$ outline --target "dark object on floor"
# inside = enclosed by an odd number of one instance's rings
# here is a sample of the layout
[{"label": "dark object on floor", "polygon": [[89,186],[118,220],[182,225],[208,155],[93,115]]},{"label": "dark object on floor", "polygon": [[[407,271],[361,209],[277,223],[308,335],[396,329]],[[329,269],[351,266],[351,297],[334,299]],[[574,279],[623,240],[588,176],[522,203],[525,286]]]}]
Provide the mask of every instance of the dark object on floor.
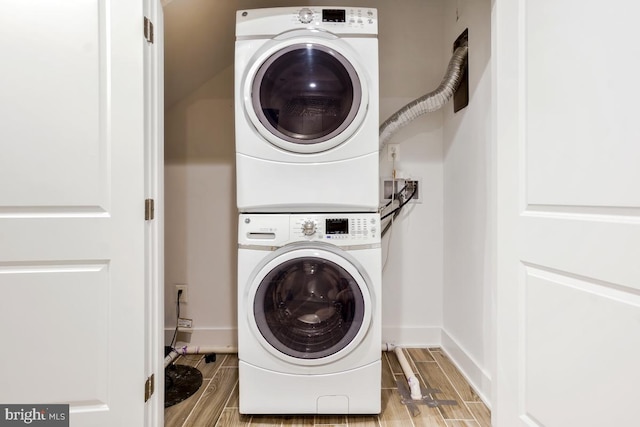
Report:
[{"label": "dark object on floor", "polygon": [[206,363],[211,363],[216,361],[216,354],[214,353],[210,353],[212,354],[206,354],[204,358]]},{"label": "dark object on floor", "polygon": [[424,397],[420,400],[414,400],[410,397],[411,393],[406,381],[402,380],[398,380],[396,383],[401,399],[401,403],[407,406],[412,416],[415,417],[421,413],[417,405],[426,405],[430,407],[437,407],[443,405],[457,405],[456,400],[446,400],[434,399],[432,396],[436,393],[440,393],[441,391],[437,389],[428,388],[428,389],[421,387],[421,392]]},{"label": "dark object on floor", "polygon": [[172,349],[172,347],[170,346],[164,346],[164,356],[166,357],[171,353]]},{"label": "dark object on floor", "polygon": [[195,393],[201,387],[203,380],[202,373],[197,369],[189,366],[170,364],[165,370],[165,408],[172,406],[186,399]]}]

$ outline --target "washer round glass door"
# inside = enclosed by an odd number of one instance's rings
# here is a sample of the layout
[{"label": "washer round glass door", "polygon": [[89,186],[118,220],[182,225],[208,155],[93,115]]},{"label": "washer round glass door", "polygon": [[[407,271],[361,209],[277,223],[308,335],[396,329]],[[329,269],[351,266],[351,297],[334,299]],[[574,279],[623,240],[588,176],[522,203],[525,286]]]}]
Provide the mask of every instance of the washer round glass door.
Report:
[{"label": "washer round glass door", "polygon": [[366,332],[370,321],[370,296],[364,279],[353,264],[332,251],[313,249],[297,249],[280,255],[263,267],[254,281],[256,285],[252,307],[255,326],[268,346],[280,353],[296,359],[313,360],[326,358],[358,343]]},{"label": "washer round glass door", "polygon": [[270,141],[287,150],[297,152],[319,152],[333,147],[343,142],[358,128],[365,112],[367,99],[363,84],[354,65],[335,49],[325,44],[296,42],[279,49],[266,58],[256,72],[251,83],[251,99],[253,111],[261,127],[265,130]]}]

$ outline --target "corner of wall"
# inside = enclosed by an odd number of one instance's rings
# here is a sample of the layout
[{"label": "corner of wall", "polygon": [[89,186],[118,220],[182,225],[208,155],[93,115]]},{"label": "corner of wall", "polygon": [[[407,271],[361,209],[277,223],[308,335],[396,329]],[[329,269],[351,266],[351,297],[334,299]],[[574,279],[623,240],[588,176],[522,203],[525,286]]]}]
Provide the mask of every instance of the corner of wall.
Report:
[{"label": "corner of wall", "polygon": [[493,311],[491,295],[493,290],[495,263],[495,176],[491,132],[491,0],[460,0],[456,2],[447,2],[445,6],[444,42],[443,51],[450,55],[454,41],[467,27],[469,36],[469,106],[454,114],[451,106],[445,107],[443,128],[444,150],[444,270],[442,348],[468,379],[485,403],[489,404],[491,397],[491,377],[489,373],[493,366]]},{"label": "corner of wall", "polygon": [[441,347],[452,362],[458,368],[480,398],[491,410],[491,376],[489,372],[479,364],[469,352],[450,335],[447,331],[443,329],[442,334]]},{"label": "corner of wall", "polygon": [[382,333],[382,343],[392,344],[396,346],[407,347],[439,347],[441,344],[441,333],[442,331],[440,327],[416,327],[384,326],[383,324]]}]

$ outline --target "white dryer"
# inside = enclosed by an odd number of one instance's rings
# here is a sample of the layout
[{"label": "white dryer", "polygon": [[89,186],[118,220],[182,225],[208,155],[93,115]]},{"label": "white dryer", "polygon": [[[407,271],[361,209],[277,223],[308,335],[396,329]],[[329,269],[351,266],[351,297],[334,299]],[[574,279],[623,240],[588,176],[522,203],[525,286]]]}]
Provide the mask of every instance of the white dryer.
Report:
[{"label": "white dryer", "polygon": [[379,170],[378,139],[379,120],[377,10],[372,8],[315,7],[238,10],[236,25],[235,66],[235,105],[237,204],[240,212],[339,212],[353,211],[375,212],[379,202],[378,183]]},{"label": "white dryer", "polygon": [[244,414],[377,414],[381,408],[381,260],[379,214],[241,214],[239,219],[238,292],[239,410]]}]

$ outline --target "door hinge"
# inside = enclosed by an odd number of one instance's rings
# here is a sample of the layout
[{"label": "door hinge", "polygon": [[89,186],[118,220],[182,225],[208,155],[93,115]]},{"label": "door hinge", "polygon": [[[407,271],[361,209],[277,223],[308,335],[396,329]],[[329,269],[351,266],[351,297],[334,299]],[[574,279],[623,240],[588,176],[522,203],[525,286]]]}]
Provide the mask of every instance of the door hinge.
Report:
[{"label": "door hinge", "polygon": [[144,36],[147,41],[148,42],[153,44],[154,42],[154,29],[153,24],[150,19],[145,16],[144,19]]},{"label": "door hinge", "polygon": [[154,374],[151,375],[151,376],[146,379],[145,386],[145,394],[144,401],[147,402],[154,392]]},{"label": "door hinge", "polygon": [[155,210],[154,203],[154,199],[145,199],[145,220],[153,220],[154,218]]}]

